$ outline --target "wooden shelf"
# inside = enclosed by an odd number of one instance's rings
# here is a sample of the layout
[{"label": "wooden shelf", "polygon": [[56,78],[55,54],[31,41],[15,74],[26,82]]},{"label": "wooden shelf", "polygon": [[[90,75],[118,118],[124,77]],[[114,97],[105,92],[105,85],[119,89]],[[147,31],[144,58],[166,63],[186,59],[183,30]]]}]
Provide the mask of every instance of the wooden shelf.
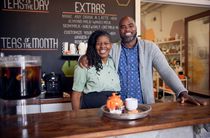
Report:
[{"label": "wooden shelf", "polygon": [[182,50],[183,44],[183,40],[181,39],[177,39],[179,40],[175,40],[160,42],[156,43],[159,47],[160,49],[166,57],[166,58],[173,69],[175,66],[176,61],[178,61],[179,62],[181,67],[183,68],[183,56],[184,58],[183,53],[183,48]]},{"label": "wooden shelf", "polygon": [[72,54],[70,55],[61,55],[64,57],[68,57],[77,56],[81,56],[78,54]]},{"label": "wooden shelf", "polygon": [[[175,70],[178,62],[180,63],[180,67],[183,68],[184,63],[183,62],[184,57],[183,46],[183,39],[179,39],[175,40],[159,42],[156,43],[165,56],[170,66]],[[174,92],[169,88],[166,85],[163,80],[162,81],[158,73],[154,71],[154,79],[153,77],[154,83],[154,88],[156,89],[157,93],[161,90],[163,91],[163,99],[164,97],[165,93],[169,93],[173,95],[174,99],[174,101],[176,100],[176,96]],[[181,79],[181,80],[186,87],[187,84],[187,79]],[[157,95],[156,100],[158,97]],[[178,71],[177,74],[178,76]]]},{"label": "wooden shelf", "polygon": [[167,53],[164,55],[169,56],[178,56],[182,53]]},{"label": "wooden shelf", "polygon": [[155,43],[159,45],[160,44],[162,44],[175,43],[177,43],[181,41],[181,39],[176,39],[178,40],[165,41],[161,42],[157,42]]},{"label": "wooden shelf", "polygon": [[[156,82],[157,86],[156,84],[157,90],[157,91],[162,90],[163,91],[163,95],[162,99],[165,100],[165,93],[170,94],[173,96],[173,101],[176,101],[176,94],[172,91],[174,90],[170,89],[160,77],[159,75],[156,81],[158,82]],[[187,88],[187,77],[183,78],[185,79],[180,79],[185,87]],[[160,83],[161,80],[162,83]]]},{"label": "wooden shelf", "polygon": [[79,55],[63,55],[62,54],[61,59],[66,60],[79,60],[77,59],[81,56]]}]

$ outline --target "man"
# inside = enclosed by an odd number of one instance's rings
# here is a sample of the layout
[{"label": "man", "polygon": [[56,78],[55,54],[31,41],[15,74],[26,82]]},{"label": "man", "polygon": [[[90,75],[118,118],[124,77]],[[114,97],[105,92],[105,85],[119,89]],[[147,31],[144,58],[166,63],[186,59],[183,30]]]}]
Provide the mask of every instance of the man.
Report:
[{"label": "man", "polygon": [[[205,105],[207,102],[202,102],[188,95],[187,89],[183,85],[179,78],[173,70],[169,65],[165,57],[160,50],[157,45],[151,42],[143,40],[137,38],[137,30],[136,25],[134,21],[131,17],[125,16],[120,20],[119,25],[119,31],[121,39],[121,43],[116,43],[118,44],[113,45],[112,50],[110,54],[114,61],[119,74],[120,80],[121,89],[120,94],[123,100],[128,97],[132,97],[137,98],[139,103],[151,104],[155,102],[154,98],[153,87],[153,67],[158,71],[161,77],[168,86],[175,92],[177,97],[181,98],[181,104],[187,101],[199,105]],[[85,58],[83,57],[80,62],[81,64],[83,61],[83,65],[87,64]]]}]

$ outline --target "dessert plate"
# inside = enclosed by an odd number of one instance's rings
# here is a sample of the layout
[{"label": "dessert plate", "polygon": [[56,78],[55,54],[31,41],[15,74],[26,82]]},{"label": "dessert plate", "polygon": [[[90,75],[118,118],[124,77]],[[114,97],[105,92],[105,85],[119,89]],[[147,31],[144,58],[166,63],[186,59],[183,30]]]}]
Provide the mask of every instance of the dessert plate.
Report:
[{"label": "dessert plate", "polygon": [[104,105],[100,108],[102,111],[104,116],[106,116],[110,118],[122,120],[132,120],[146,117],[152,109],[150,105],[144,104],[139,104],[137,110],[140,112],[136,113],[123,113],[119,114],[115,113],[110,113],[108,109],[107,110],[106,105]]}]

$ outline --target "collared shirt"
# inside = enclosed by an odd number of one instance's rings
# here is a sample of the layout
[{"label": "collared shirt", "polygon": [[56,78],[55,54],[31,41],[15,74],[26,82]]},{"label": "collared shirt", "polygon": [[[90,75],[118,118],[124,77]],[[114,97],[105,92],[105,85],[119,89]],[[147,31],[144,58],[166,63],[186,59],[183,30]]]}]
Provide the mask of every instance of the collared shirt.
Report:
[{"label": "collared shirt", "polygon": [[90,68],[82,68],[79,66],[76,67],[74,74],[74,79],[73,88],[71,88],[75,91],[87,93],[92,92],[98,91],[96,92],[107,91],[115,91],[119,92],[120,90],[120,82],[119,77],[115,68],[113,60],[110,58],[109,57],[106,64],[103,64],[103,69],[98,72],[97,72],[95,67],[94,66]]},{"label": "collared shirt", "polygon": [[[138,55],[140,60],[138,66],[139,66],[141,87],[142,94],[144,103],[147,104],[155,103],[155,101],[153,89],[153,67],[158,71],[161,77],[174,92],[176,93],[177,97],[178,97],[180,93],[187,90],[174,71],[169,65],[165,57],[157,45],[154,43],[146,40],[138,39],[139,49],[138,51],[139,55]],[[120,53],[122,53],[122,47],[121,43],[114,43],[110,52],[111,57],[112,57],[115,64],[116,68],[119,68],[120,57]]]},{"label": "collared shirt", "polygon": [[135,47],[131,48],[127,48],[122,45],[122,50],[120,56],[118,71],[120,78],[121,89],[120,94],[123,100],[126,98],[130,97],[137,98],[139,103],[143,103],[142,96],[140,79],[139,62],[138,49],[139,45],[137,44]]}]

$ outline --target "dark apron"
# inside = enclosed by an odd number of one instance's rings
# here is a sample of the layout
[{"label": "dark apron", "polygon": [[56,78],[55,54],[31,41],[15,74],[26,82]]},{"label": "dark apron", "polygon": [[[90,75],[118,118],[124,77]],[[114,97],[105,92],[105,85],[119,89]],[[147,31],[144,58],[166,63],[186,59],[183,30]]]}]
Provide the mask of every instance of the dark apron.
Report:
[{"label": "dark apron", "polygon": [[104,91],[100,92],[92,92],[87,94],[83,94],[81,98],[81,109],[94,108],[99,108],[103,105],[105,105],[108,98],[108,97],[112,96],[113,91]]}]

